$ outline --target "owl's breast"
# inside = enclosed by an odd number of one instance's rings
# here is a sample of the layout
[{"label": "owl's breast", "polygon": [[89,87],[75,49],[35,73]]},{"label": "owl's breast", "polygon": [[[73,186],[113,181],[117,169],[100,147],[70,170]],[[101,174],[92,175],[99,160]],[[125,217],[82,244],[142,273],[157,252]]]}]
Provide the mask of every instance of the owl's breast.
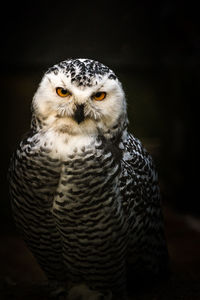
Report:
[{"label": "owl's breast", "polygon": [[120,203],[119,180],[120,165],[111,152],[105,147],[101,141],[96,140],[92,143],[83,145],[80,147],[75,147],[73,152],[69,153],[62,162],[62,166],[59,184],[55,196],[53,210],[55,214],[65,222],[87,223],[90,220],[94,221],[96,218],[100,218],[109,212],[115,210],[117,207],[117,202]]},{"label": "owl's breast", "polygon": [[[94,202],[96,198],[98,199],[106,194],[107,199],[111,192],[112,194],[115,185],[117,185],[119,166],[118,164],[112,156],[111,152],[105,152],[96,148],[88,147],[82,147],[80,152],[78,148],[73,154],[68,155],[62,163],[62,168],[61,173],[60,180],[57,192],[62,195],[63,201],[67,201],[73,205],[77,203],[81,203],[87,206],[93,204],[90,202]],[[59,201],[62,202],[59,195]]]},{"label": "owl's breast", "polygon": [[53,210],[57,225],[63,238],[63,244],[65,263],[72,277],[88,269],[88,276],[93,276],[94,269],[100,271],[101,267],[107,262],[112,260],[113,253],[120,253],[116,255],[122,256],[126,243],[123,238],[126,236],[127,227],[121,206],[121,196],[119,188],[119,176],[120,168],[119,164],[111,152],[104,148],[103,145],[96,143],[93,148],[89,146],[78,150],[72,155],[68,156],[66,160],[62,162],[62,170],[59,185],[54,199]]}]

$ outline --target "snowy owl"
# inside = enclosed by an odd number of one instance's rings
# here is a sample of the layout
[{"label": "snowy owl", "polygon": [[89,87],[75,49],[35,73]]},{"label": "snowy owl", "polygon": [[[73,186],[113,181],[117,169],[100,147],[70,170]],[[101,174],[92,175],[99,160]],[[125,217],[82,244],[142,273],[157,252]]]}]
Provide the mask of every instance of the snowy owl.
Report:
[{"label": "snowy owl", "polygon": [[126,299],[129,282],[134,290],[135,280],[140,277],[144,280],[157,279],[167,268],[168,254],[166,245],[157,176],[152,159],[139,140],[127,131],[128,122],[125,95],[120,81],[111,69],[99,62],[88,59],[69,59],[50,67],[44,75],[32,101],[32,117],[30,131],[21,142],[13,156],[9,171],[10,189],[13,212],[16,224],[26,243],[38,262],[48,279],[52,293],[64,292],[68,300]]}]

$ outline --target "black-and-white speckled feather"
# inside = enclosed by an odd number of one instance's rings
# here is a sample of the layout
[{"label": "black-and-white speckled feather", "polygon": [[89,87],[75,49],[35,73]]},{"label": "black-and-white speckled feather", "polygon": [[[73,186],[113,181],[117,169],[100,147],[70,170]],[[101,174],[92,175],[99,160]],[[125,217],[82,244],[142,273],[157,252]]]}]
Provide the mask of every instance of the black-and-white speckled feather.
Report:
[{"label": "black-and-white speckled feather", "polygon": [[[157,175],[151,158],[139,141],[127,132],[126,100],[120,83],[115,74],[107,67],[97,62],[86,59],[70,59],[52,67],[45,74],[33,100],[33,113],[31,131],[21,143],[13,156],[9,172],[12,204],[15,221],[27,244],[54,287],[64,287],[68,292],[68,299],[76,299],[76,295],[83,297],[77,299],[99,299],[101,294],[105,299],[126,298],[128,271],[135,275],[139,273],[157,277],[166,269],[168,256],[164,232]],[[62,90],[63,95],[58,94],[58,88]]]}]

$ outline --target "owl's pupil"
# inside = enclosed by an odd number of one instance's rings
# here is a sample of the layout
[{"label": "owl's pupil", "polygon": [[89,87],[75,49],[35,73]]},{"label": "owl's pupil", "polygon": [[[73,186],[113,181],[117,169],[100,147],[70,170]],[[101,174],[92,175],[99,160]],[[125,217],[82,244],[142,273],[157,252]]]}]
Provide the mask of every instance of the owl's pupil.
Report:
[{"label": "owl's pupil", "polygon": [[63,89],[61,90],[62,94],[67,94],[67,90]]},{"label": "owl's pupil", "polygon": [[95,96],[97,97],[100,97],[102,93],[101,92],[98,92],[98,94],[97,92]]}]

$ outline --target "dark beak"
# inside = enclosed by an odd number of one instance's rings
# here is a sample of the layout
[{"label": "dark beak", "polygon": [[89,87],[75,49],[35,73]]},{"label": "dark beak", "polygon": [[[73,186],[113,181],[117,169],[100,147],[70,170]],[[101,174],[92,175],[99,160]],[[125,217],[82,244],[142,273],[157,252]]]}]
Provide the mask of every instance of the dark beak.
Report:
[{"label": "dark beak", "polygon": [[84,106],[82,103],[81,105],[77,105],[76,108],[75,115],[74,113],[74,118],[79,125],[82,121],[84,121],[85,118],[84,113]]}]

